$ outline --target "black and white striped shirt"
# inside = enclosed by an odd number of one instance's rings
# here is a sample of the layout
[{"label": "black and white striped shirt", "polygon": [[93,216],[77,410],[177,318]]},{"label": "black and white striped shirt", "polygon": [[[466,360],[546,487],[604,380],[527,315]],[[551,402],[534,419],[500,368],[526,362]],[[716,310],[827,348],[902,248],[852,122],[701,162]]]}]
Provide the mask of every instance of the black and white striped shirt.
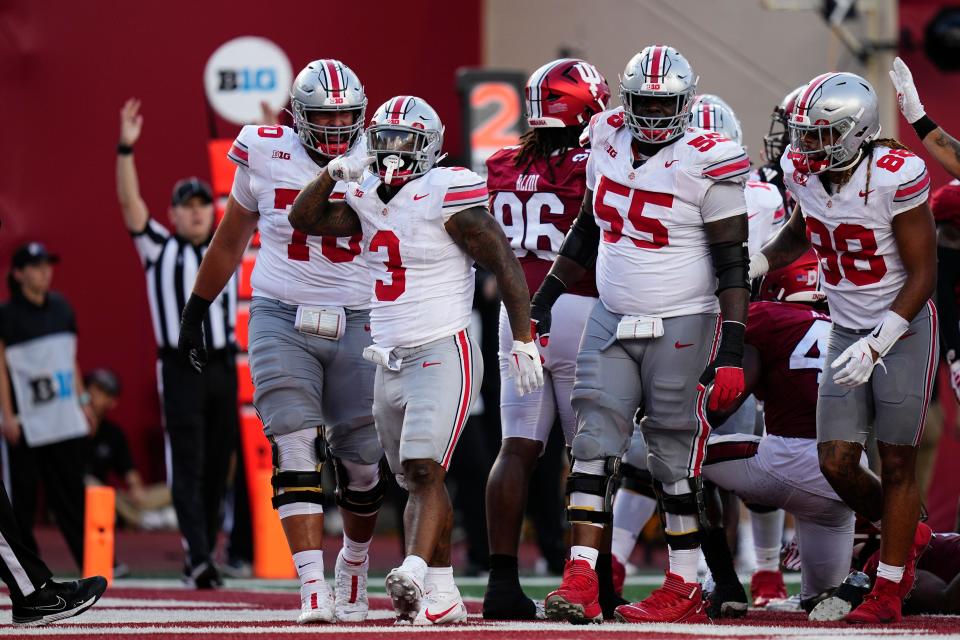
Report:
[{"label": "black and white striped shirt", "polygon": [[[148,299],[151,309],[152,323],[158,347],[161,351],[177,348],[181,316],[185,305],[191,294],[200,263],[209,245],[209,241],[197,246],[176,235],[172,235],[164,226],[151,218],[143,231],[131,234],[145,270]],[[204,325],[207,348],[212,351],[236,346],[234,332],[237,302],[237,277],[235,273],[224,289],[210,307],[208,317]]]}]

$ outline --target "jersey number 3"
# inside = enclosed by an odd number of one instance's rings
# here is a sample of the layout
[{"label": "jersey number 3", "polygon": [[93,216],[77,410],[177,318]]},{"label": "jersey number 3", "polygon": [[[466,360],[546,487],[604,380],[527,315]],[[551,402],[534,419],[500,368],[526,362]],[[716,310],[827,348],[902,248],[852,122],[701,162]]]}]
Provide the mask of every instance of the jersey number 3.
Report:
[{"label": "jersey number 3", "polygon": [[[360,242],[363,234],[355,234],[349,238],[347,247],[343,247],[338,244],[338,238],[331,236],[321,236],[321,253],[332,263],[344,263],[353,261],[361,252]],[[310,248],[307,242],[308,234],[294,230],[292,236],[291,242],[287,247],[287,258],[294,261],[310,261]],[[274,208],[281,211],[292,205],[299,193],[298,189],[290,189],[278,188],[274,190],[275,196]]]}]

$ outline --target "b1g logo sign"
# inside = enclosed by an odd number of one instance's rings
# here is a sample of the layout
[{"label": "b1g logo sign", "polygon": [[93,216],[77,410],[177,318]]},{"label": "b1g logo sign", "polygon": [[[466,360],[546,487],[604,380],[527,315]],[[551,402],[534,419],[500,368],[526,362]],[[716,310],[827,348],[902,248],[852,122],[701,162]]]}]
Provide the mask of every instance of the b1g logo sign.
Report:
[{"label": "b1g logo sign", "polygon": [[207,63],[204,74],[204,81],[206,96],[216,113],[234,124],[246,124],[256,122],[261,118],[261,102],[266,102],[273,111],[280,111],[286,104],[293,77],[290,62],[281,48],[271,41],[261,37],[247,36],[234,39],[220,46],[211,56]]},{"label": "b1g logo sign", "polygon": [[74,392],[74,373],[71,369],[61,371],[55,371],[49,376],[36,377],[29,380],[33,403],[35,405],[43,404],[58,398],[62,399],[71,397]]}]

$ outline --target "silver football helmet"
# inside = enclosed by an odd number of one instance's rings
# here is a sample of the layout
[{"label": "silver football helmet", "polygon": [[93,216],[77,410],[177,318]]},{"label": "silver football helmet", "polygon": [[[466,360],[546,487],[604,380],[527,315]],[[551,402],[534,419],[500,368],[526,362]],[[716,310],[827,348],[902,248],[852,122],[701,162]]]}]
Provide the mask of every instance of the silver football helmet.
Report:
[{"label": "silver football helmet", "polygon": [[742,128],[733,110],[724,100],[713,94],[702,94],[697,96],[692,111],[692,124],[696,127],[717,132],[742,146]]},{"label": "silver football helmet", "polygon": [[625,122],[636,140],[649,143],[662,143],[670,141],[682,135],[691,122],[691,109],[698,79],[689,62],[673,47],[656,45],[647,47],[637,54],[628,62],[620,79],[620,95],[624,110]]},{"label": "silver football helmet", "polygon": [[[303,145],[330,159],[348,153],[360,138],[363,127],[367,99],[362,85],[357,75],[340,61],[332,59],[320,59],[309,63],[297,76],[291,88],[290,97],[294,126]],[[310,117],[314,113],[347,113],[352,119],[346,124],[315,124]]]},{"label": "silver football helmet", "polygon": [[788,121],[801,91],[806,85],[801,85],[788,93],[774,109],[770,117],[771,121],[768,134],[763,137],[764,157],[767,162],[779,163],[780,158],[789,142]]},{"label": "silver football helmet", "polygon": [[367,132],[367,152],[376,158],[371,169],[388,185],[399,185],[424,175],[443,158],[442,151],[444,128],[436,111],[420,97],[400,95],[390,99],[378,108],[371,119]]},{"label": "silver football helmet", "polygon": [[878,136],[880,129],[878,101],[875,89],[864,79],[854,73],[825,73],[810,81],[801,91],[789,120],[791,158],[798,171],[811,174],[844,170],[855,164],[861,156],[863,146]]}]

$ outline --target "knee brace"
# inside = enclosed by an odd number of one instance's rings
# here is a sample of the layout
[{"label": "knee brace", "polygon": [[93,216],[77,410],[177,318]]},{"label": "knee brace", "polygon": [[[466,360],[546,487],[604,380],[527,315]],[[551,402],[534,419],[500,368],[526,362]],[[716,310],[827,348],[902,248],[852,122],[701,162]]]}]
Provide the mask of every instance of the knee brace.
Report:
[{"label": "knee brace", "polygon": [[621,488],[646,496],[652,499],[658,499],[653,487],[653,480],[652,476],[648,470],[639,468],[628,463],[620,463]]},{"label": "knee brace", "polygon": [[326,458],[326,450],[320,427],[315,430],[305,430],[271,438],[273,473],[271,484],[273,488],[272,506],[279,511],[281,518],[297,515],[322,514],[323,499],[322,478],[322,468]]},{"label": "knee brace", "polygon": [[375,515],[379,510],[385,497],[387,490],[385,459],[375,464],[363,464],[340,459],[331,455],[336,481],[336,489],[335,496],[337,505],[344,510],[357,515],[366,516]]},{"label": "knee brace", "polygon": [[[653,486],[656,493],[661,521],[669,547],[676,549],[691,549],[700,545],[700,532],[707,529],[710,525],[707,521],[702,478],[686,478],[688,485],[688,491],[683,493],[665,490],[663,483],[654,480]],[[681,523],[692,516],[694,520],[692,528],[676,525],[677,521]]]},{"label": "knee brace", "polygon": [[[568,500],[567,513],[567,518],[570,523],[595,524],[603,526],[612,522],[612,498],[619,475],[620,458],[611,457],[603,461],[604,469],[603,475],[573,471],[568,475],[565,492]],[[573,493],[580,493],[597,497],[600,509],[570,503]]]}]

